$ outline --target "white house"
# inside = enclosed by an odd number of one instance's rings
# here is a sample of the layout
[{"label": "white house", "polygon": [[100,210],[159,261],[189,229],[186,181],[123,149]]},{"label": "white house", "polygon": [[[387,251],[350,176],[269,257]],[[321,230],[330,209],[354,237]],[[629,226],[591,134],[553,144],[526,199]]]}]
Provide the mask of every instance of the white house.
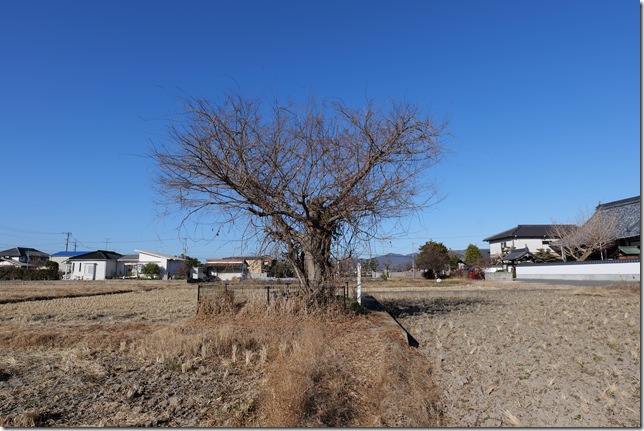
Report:
[{"label": "white house", "polygon": [[527,249],[530,253],[534,253],[541,249],[553,251],[549,244],[558,239],[553,232],[553,225],[519,225],[515,227],[484,239],[490,246],[490,257],[497,258],[501,256],[504,249],[512,250],[513,249]]},{"label": "white house", "polygon": [[18,266],[24,268],[36,268],[41,266],[49,259],[49,255],[36,249],[24,247],[15,247],[0,252],[0,265],[7,265]]},{"label": "white house", "polygon": [[97,250],[97,251],[71,257],[67,260],[69,271],[65,275],[65,279],[96,280],[103,280],[114,277],[118,274],[118,260],[122,255],[113,251]]},{"label": "white house", "polygon": [[58,263],[59,267],[59,271],[66,273],[70,273],[72,264],[67,261],[72,257],[78,256],[90,253],[90,251],[60,251],[50,256],[50,260]]},{"label": "white house", "polygon": [[138,278],[141,274],[141,268],[142,266],[139,262],[139,254],[128,254],[124,255],[118,259],[118,276],[125,278]]},{"label": "white house", "polygon": [[134,250],[139,253],[138,263],[140,273],[140,268],[149,263],[155,263],[160,266],[161,272],[160,274],[163,279],[169,279],[176,275],[179,269],[183,269],[185,266],[185,259],[170,255],[154,252],[139,250]]},{"label": "white house", "polygon": [[223,281],[229,281],[235,279],[245,280],[248,276],[248,263],[242,258],[226,258],[222,259],[208,259],[204,267],[205,276],[216,277]]}]

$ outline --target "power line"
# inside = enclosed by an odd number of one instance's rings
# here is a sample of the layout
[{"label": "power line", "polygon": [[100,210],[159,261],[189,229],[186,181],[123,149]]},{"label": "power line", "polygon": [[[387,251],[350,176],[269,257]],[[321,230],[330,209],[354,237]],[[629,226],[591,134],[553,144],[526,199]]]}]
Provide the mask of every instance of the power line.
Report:
[{"label": "power line", "polygon": [[48,232],[29,230],[10,227],[8,226],[0,225],[0,229],[5,230],[6,230],[17,233],[24,233],[36,235],[59,235],[62,233],[60,232]]}]

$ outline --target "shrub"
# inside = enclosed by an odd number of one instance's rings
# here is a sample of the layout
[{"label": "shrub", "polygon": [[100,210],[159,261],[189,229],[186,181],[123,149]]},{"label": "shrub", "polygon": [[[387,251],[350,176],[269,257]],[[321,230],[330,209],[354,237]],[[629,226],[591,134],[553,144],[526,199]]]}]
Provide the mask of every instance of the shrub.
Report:
[{"label": "shrub", "polygon": [[150,262],[150,263],[145,264],[141,270],[141,273],[151,278],[155,278],[160,274],[161,270],[160,266],[158,264]]},{"label": "shrub", "polygon": [[0,280],[22,280],[26,281],[35,280],[56,280],[60,278],[58,271],[50,269],[36,269],[15,267],[0,267]]}]

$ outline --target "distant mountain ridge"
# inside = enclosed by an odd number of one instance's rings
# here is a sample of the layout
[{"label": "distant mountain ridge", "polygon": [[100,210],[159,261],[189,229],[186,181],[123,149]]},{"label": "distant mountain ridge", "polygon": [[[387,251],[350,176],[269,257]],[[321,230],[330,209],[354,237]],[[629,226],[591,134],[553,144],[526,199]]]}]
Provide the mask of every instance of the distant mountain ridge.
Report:
[{"label": "distant mountain ridge", "polygon": [[[378,263],[378,270],[388,269],[391,271],[405,271],[411,269],[412,265],[413,256],[416,256],[418,253],[404,255],[395,253],[389,253],[387,254],[373,257]],[[464,258],[465,252],[467,250],[449,250],[449,254],[457,254],[460,258]],[[484,257],[489,257],[489,249],[480,249]],[[368,262],[368,258],[360,260],[364,263]]]}]

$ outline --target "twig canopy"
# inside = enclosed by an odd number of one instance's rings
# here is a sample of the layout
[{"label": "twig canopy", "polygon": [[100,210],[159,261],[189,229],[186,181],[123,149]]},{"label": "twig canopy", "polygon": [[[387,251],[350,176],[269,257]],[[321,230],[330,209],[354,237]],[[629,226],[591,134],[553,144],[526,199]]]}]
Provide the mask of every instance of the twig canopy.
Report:
[{"label": "twig canopy", "polygon": [[264,239],[282,246],[303,287],[312,292],[320,290],[332,274],[331,247],[333,242],[374,238],[383,220],[403,216],[435,202],[436,190],[423,174],[442,159],[445,126],[420,115],[417,107],[393,102],[380,108],[372,100],[360,109],[352,109],[340,100],[320,101],[311,98],[304,104],[272,102],[267,108],[261,101],[236,94],[227,94],[217,103],[201,98],[186,98],[183,119],[170,127],[169,144],[151,151],[159,167],[157,182],[166,203],[189,215],[213,210],[222,224],[243,218],[264,234]]}]

